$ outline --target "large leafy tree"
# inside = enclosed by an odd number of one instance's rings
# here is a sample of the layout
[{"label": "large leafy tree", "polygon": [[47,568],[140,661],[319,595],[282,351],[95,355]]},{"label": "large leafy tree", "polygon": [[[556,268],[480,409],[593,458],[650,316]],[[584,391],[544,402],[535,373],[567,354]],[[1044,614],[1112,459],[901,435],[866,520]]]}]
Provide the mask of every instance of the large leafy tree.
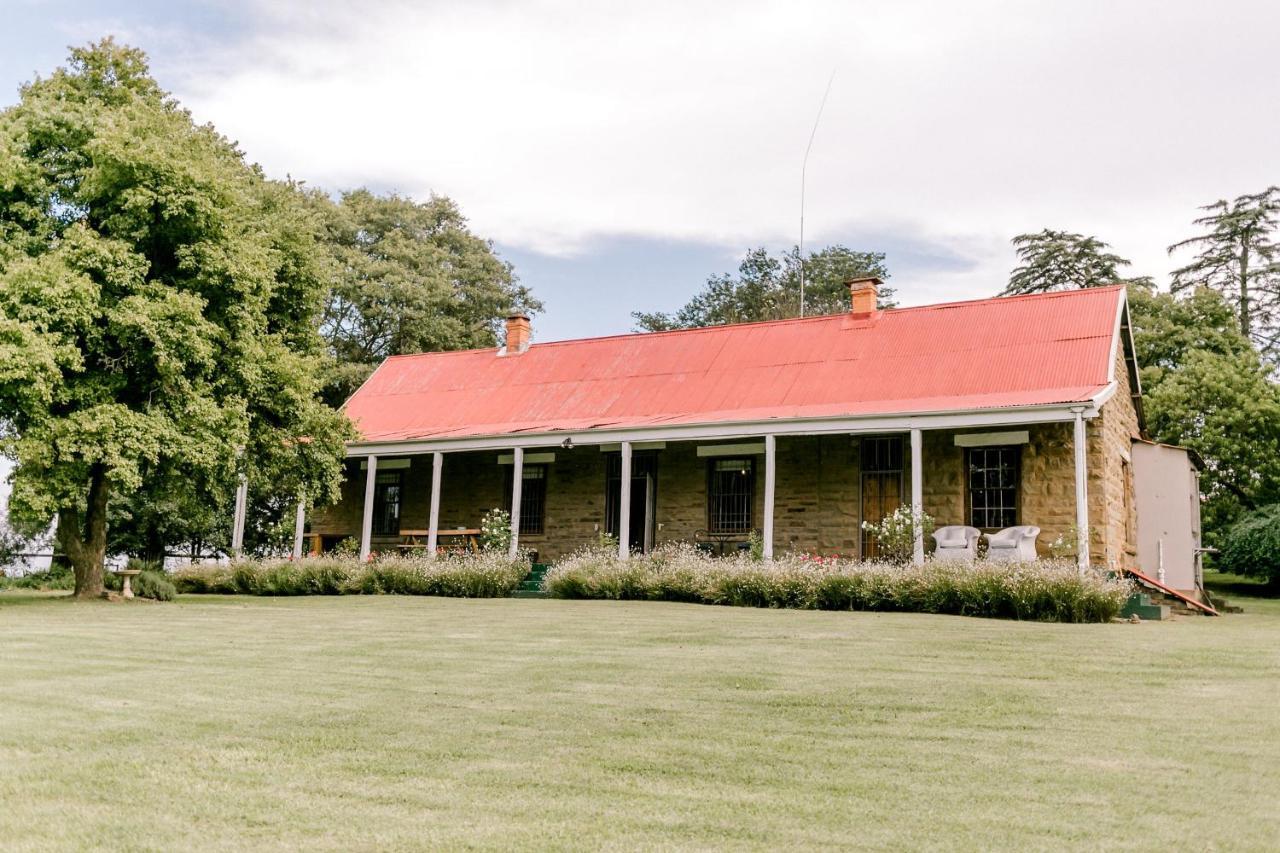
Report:
[{"label": "large leafy tree", "polygon": [[[700,293],[674,313],[633,312],[638,328],[648,332],[797,317],[800,313],[800,251],[795,247],[777,257],[762,247],[749,250],[735,275],[727,273],[710,277]],[[884,253],[855,251],[841,245],[832,245],[808,255],[804,261],[805,315],[838,313],[849,309],[849,294],[844,282],[851,276],[873,275],[888,279]],[[880,287],[879,307],[893,307],[893,288]]]},{"label": "large leafy tree", "polygon": [[428,351],[494,346],[503,318],[514,311],[533,312],[542,309],[526,287],[519,285],[511,265],[498,257],[489,242],[472,233],[455,202],[437,195],[422,203],[397,195],[380,196],[362,189],[343,194],[336,204],[317,193],[312,200],[323,219],[330,258],[330,284],[321,329],[334,361],[325,392],[330,403],[338,405],[389,355]]},{"label": "large leafy tree", "polygon": [[1155,439],[1195,449],[1206,463],[1201,479],[1206,537],[1210,543],[1219,541],[1224,530],[1243,512],[1280,500],[1280,387],[1271,380],[1255,349],[1239,330],[1233,307],[1220,294],[1203,287],[1179,297],[1130,287],[1130,310],[1145,399],[1148,428]]},{"label": "large leafy tree", "polygon": [[23,87],[19,103],[0,114],[0,413],[4,452],[16,461],[10,515],[34,529],[56,515],[58,546],[71,558],[78,597],[101,594],[109,507],[121,497],[153,489],[217,499],[227,495],[240,469],[286,479],[274,487],[303,490],[322,499],[336,496],[346,421],[318,400],[321,345],[315,330],[325,285],[314,236],[317,226],[295,187],[269,181],[210,126],[199,126],[151,79],[143,53],[107,40],[72,52],[68,66]]},{"label": "large leafy tree", "polygon": [[1206,214],[1192,222],[1205,232],[1169,246],[1170,254],[1183,249],[1193,249],[1199,251],[1192,260],[1172,273],[1172,291],[1177,292],[1205,285],[1224,294],[1234,305],[1240,330],[1264,352],[1273,355],[1280,351],[1280,263],[1280,248],[1274,240],[1280,221],[1280,187],[1272,186],[1258,193],[1242,195],[1232,201],[1220,200],[1201,208]]},{"label": "large leafy tree", "polygon": [[1131,265],[1130,261],[1110,251],[1110,245],[1094,237],[1064,231],[1045,229],[1039,232],[1017,235],[1012,240],[1020,263],[1011,273],[1009,282],[1001,295],[1016,295],[1112,285],[1119,283],[1151,285],[1150,278],[1126,279],[1120,273],[1120,269]]}]

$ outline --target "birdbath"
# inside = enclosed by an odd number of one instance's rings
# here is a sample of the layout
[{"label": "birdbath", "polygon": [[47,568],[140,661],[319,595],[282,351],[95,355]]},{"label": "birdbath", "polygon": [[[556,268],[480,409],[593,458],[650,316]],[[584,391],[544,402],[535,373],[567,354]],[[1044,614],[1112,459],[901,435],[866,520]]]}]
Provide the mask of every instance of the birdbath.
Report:
[{"label": "birdbath", "polygon": [[127,600],[134,598],[131,582],[132,578],[140,574],[140,569],[118,569],[113,572],[122,578],[122,597]]}]

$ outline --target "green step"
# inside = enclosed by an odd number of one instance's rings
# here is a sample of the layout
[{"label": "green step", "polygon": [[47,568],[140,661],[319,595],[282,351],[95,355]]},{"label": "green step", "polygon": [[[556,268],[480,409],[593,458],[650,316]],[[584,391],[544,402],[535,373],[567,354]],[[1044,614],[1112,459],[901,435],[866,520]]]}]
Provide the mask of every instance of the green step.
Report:
[{"label": "green step", "polygon": [[1170,609],[1168,605],[1158,605],[1153,603],[1149,595],[1144,593],[1135,593],[1129,597],[1120,614],[1124,619],[1136,615],[1142,620],[1155,621],[1161,621],[1169,618]]}]

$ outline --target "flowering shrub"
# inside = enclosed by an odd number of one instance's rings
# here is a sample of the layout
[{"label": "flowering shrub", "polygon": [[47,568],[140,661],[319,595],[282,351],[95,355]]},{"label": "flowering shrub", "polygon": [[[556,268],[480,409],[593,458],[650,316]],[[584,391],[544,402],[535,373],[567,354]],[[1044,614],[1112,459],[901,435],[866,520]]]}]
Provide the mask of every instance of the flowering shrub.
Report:
[{"label": "flowering shrub", "polygon": [[901,505],[878,522],[863,521],[862,528],[873,535],[880,553],[886,561],[897,563],[906,563],[913,559],[915,536],[915,526],[919,525],[922,536],[926,542],[935,525],[934,519],[926,513],[913,513],[911,506]]},{"label": "flowering shrub", "polygon": [[1131,592],[1131,584],[1094,571],[1082,575],[1073,564],[1053,561],[969,565],[944,561],[911,566],[795,555],[785,556],[770,562],[756,562],[746,554],[718,560],[683,544],[625,561],[599,549],[587,549],[557,564],[546,575],[543,588],[555,597],[682,601],[722,605],[811,609],[918,612],[1064,622],[1106,622],[1117,615]]},{"label": "flowering shrub", "polygon": [[171,577],[179,592],[266,595],[400,594],[457,597],[499,597],[511,595],[529,571],[528,562],[508,559],[504,553],[482,552],[478,554],[449,554],[432,560],[421,556],[388,556],[362,564],[356,558],[323,556],[295,561],[285,559],[242,562],[230,565],[197,565],[179,570]]},{"label": "flowering shrub", "polygon": [[482,518],[480,530],[480,540],[481,548],[485,551],[507,552],[510,546],[512,536],[511,521],[510,515],[506,510],[495,508],[486,512]]}]

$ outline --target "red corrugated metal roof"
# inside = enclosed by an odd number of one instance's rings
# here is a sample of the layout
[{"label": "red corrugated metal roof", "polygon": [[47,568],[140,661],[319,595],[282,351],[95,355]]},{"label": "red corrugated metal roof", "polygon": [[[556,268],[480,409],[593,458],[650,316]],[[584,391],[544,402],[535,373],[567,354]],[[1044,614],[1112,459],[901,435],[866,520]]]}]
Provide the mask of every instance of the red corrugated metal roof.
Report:
[{"label": "red corrugated metal roof", "polygon": [[979,300],[885,311],[873,321],[844,315],[535,344],[522,354],[500,357],[494,349],[398,356],[387,359],[347,403],[346,411],[367,441],[377,441],[776,419],[950,411],[1087,401],[1107,385],[1120,287],[1108,287],[1039,295]]}]

